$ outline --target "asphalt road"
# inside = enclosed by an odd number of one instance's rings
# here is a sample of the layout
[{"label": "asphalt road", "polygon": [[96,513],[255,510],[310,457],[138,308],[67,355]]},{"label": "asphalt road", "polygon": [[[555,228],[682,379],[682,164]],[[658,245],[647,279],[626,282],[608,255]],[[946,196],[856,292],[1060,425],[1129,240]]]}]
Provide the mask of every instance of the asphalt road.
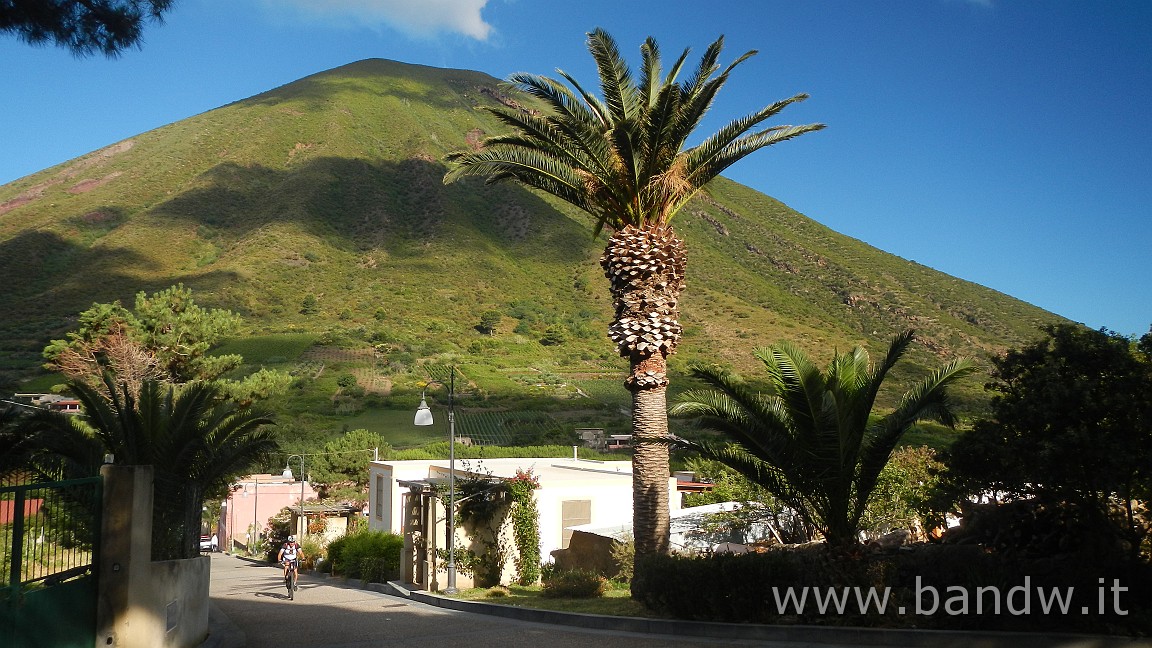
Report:
[{"label": "asphalt road", "polygon": [[[926,648],[1152,648],[1149,640],[1094,636],[997,633],[958,633],[938,631],[890,631],[846,628],[750,627],[760,639],[722,638],[724,632],[735,632],[725,625],[696,633],[710,636],[675,636],[676,622],[649,621],[650,634],[540,623],[452,609],[346,584],[343,580],[303,574],[295,600],[288,600],[280,567],[216,553],[212,555],[211,576],[210,637],[200,648],[349,648],[401,646],[408,648],[556,648],[611,647],[646,648],[696,646],[769,646],[777,648],[829,648],[911,646]],[[445,603],[437,597],[427,597],[429,601]],[[496,606],[479,606],[490,611]]]},{"label": "asphalt road", "polygon": [[280,568],[217,553],[212,555],[211,578],[212,627],[205,648],[297,648],[328,647],[337,648],[402,646],[410,648],[458,646],[470,648],[571,648],[591,646],[651,648],[666,646],[744,646],[765,645],[794,648],[810,644],[744,641],[615,632],[548,625],[440,608],[402,598],[346,585],[341,580],[303,574],[295,600],[288,600]]}]

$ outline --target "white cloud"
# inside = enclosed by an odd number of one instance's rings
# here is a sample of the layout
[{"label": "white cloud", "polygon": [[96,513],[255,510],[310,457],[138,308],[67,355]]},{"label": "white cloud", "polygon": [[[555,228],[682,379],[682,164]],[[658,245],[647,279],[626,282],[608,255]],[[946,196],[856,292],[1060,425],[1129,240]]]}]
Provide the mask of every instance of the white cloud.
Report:
[{"label": "white cloud", "polygon": [[312,17],[327,18],[369,26],[387,25],[414,36],[429,37],[442,32],[459,33],[481,41],[487,40],[494,28],[481,17],[481,11],[489,0],[264,0],[265,4],[273,8],[291,7],[301,13]]}]

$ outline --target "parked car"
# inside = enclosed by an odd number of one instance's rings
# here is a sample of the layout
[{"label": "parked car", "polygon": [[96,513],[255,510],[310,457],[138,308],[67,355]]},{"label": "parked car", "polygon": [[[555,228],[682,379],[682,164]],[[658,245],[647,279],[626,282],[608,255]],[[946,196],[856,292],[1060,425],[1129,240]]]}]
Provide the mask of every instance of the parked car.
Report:
[{"label": "parked car", "polygon": [[200,538],[199,549],[202,552],[212,551],[213,549],[211,540],[210,536],[206,535],[202,535]]}]

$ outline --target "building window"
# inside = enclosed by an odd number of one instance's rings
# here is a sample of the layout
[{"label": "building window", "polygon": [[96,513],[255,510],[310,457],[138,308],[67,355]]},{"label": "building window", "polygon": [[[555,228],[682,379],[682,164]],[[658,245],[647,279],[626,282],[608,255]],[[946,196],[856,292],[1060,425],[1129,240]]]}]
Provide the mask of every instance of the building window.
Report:
[{"label": "building window", "polygon": [[591,523],[591,500],[568,500],[562,502],[562,548],[568,548],[573,532],[569,527]]},{"label": "building window", "polygon": [[384,476],[381,474],[377,474],[375,486],[376,491],[374,516],[378,520],[383,520],[384,496]]}]

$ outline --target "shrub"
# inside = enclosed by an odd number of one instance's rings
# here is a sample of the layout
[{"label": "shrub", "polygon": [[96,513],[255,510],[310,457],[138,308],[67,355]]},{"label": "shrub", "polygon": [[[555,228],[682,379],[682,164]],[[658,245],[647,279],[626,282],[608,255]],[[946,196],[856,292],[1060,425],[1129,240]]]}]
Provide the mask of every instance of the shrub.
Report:
[{"label": "shrub", "polygon": [[320,541],[313,537],[309,536],[303,539],[301,543],[301,549],[303,556],[300,567],[304,570],[315,570],[318,564],[323,564],[326,553],[325,547]]},{"label": "shrub", "polygon": [[275,562],[280,549],[293,532],[292,525],[292,514],[289,508],[285,507],[274,516],[268,520],[265,537],[266,542],[265,549],[266,558],[268,562]]},{"label": "shrub", "polygon": [[554,560],[550,559],[549,560],[541,563],[540,568],[540,577],[542,581],[550,580],[555,573],[556,573]]},{"label": "shrub", "polygon": [[[249,525],[249,537],[253,537],[248,546],[248,554],[252,557],[257,557],[263,555],[267,558],[268,540],[263,536],[259,535],[258,531],[255,525]],[[275,554],[269,560],[274,560]]]},{"label": "shrub", "polygon": [[618,537],[611,547],[611,557],[618,570],[615,579],[619,581],[627,583],[632,580],[634,572],[635,550],[635,540],[631,537],[618,538]]},{"label": "shrub", "polygon": [[484,596],[488,598],[502,598],[510,596],[511,592],[507,587],[501,586],[497,586],[490,588],[485,592]]},{"label": "shrub", "polygon": [[403,543],[403,537],[390,533],[369,531],[343,536],[329,544],[328,556],[333,574],[363,580],[367,582],[382,582],[398,574]]},{"label": "shrub", "polygon": [[[821,544],[740,555],[722,554],[706,557],[647,555],[637,560],[632,596],[654,611],[676,618],[723,622],[784,623],[886,627],[915,625],[920,628],[959,630],[1040,630],[1146,634],[1152,627],[1152,608],[1145,593],[1152,589],[1152,570],[1146,563],[1104,563],[1083,552],[1033,558],[996,552],[974,545],[919,544],[890,553],[866,550],[843,551]],[[981,589],[985,589],[985,606],[996,598],[988,592],[1004,594],[1027,583],[1032,592],[1068,591],[1070,610],[1090,610],[1092,614],[1062,614],[1058,609],[1021,615],[1011,613],[957,614],[942,607],[933,613],[901,616],[899,610],[932,603],[930,595],[922,599],[920,592],[934,588],[941,607],[954,596],[977,609]],[[855,588],[860,592],[879,591],[888,602],[882,615],[873,607],[863,614],[853,601],[843,614],[831,609],[819,613],[810,597],[803,613],[797,613],[794,604],[778,609],[788,592],[847,592]],[[1106,609],[1099,615],[1097,596],[1115,582],[1135,594],[1121,601],[1124,614]]]},{"label": "shrub", "polygon": [[320,571],[327,573],[333,573],[333,566],[337,561],[342,559],[344,549],[348,541],[349,536],[345,535],[331,541],[328,545],[326,559],[319,567]]},{"label": "shrub", "polygon": [[543,582],[542,596],[552,598],[589,598],[602,596],[608,588],[607,579],[590,570],[578,569],[553,573],[550,578]]},{"label": "shrub", "polygon": [[512,510],[513,533],[518,550],[518,556],[515,561],[518,585],[530,585],[536,583],[540,576],[540,550],[539,513],[533,493],[540,486],[538,477],[532,474],[532,470],[524,471],[517,468],[515,477],[507,481],[506,485],[515,504]]},{"label": "shrub", "polygon": [[359,578],[365,583],[384,583],[399,576],[399,564],[398,555],[396,561],[389,557],[382,557],[372,556],[361,559],[360,566],[360,573]]}]

